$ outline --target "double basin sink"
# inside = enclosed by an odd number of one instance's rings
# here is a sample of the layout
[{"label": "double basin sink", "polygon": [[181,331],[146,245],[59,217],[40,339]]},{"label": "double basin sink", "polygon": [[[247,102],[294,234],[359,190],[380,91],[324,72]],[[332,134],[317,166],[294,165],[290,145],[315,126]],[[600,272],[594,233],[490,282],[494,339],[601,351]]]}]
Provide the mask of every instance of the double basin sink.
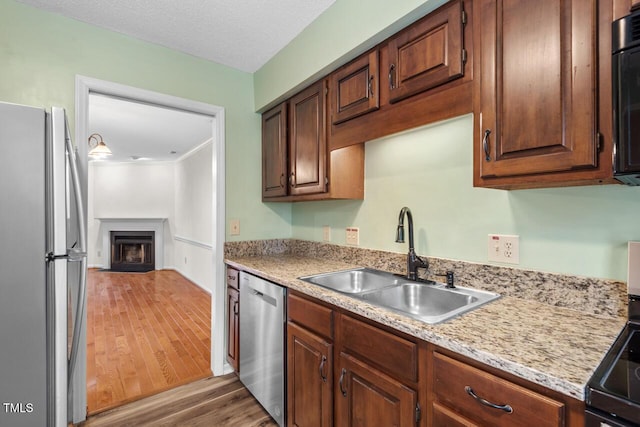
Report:
[{"label": "double basin sink", "polygon": [[443,283],[429,281],[425,282],[412,281],[402,276],[387,272],[366,268],[353,269],[300,277],[299,279],[324,287],[413,318],[429,324],[433,324],[445,321],[479,307],[500,297],[497,293],[461,287],[449,288]]}]

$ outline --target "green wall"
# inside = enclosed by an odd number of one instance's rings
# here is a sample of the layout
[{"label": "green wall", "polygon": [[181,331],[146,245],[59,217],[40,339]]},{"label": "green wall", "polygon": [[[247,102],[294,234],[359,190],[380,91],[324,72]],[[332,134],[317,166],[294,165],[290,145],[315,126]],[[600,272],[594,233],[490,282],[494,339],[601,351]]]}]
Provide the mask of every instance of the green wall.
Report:
[{"label": "green wall", "polygon": [[293,236],[300,239],[322,241],[322,226],[332,226],[332,242],[345,245],[345,226],[360,227],[360,246],[405,253],[408,245],[395,243],[395,231],[400,209],[406,205],[413,211],[416,251],[420,254],[476,262],[487,262],[487,235],[491,233],[520,235],[520,267],[544,271],[626,280],[627,240],[640,240],[640,188],[617,185],[510,191],[476,188],[472,187],[472,114],[418,129],[392,137],[365,143],[365,201],[300,202],[293,205]]},{"label": "green wall", "polygon": [[[487,262],[487,235],[491,233],[520,235],[520,267],[553,272],[626,280],[627,256],[626,244],[627,240],[640,240],[640,188],[610,185],[551,189],[510,191],[472,188],[472,115],[459,118],[366,144],[365,201],[296,202],[292,207],[292,238],[322,241],[322,226],[332,226],[332,243],[345,244],[344,228],[352,225],[360,228],[360,247],[405,253],[407,244],[395,244],[394,235],[400,209],[405,205],[412,209],[416,231],[416,249],[419,254],[477,262]],[[433,9],[443,3],[432,0],[373,1],[365,7],[360,0],[338,0],[323,15],[254,75],[256,108],[260,109],[335,66],[335,62],[373,45],[389,33],[400,23],[413,20],[416,14]]]},{"label": "green wall", "polygon": [[308,84],[375,45],[400,29],[443,4],[448,0],[336,0],[334,4],[330,7],[273,58],[254,74],[255,88],[255,108],[259,111],[273,105],[276,100],[283,100]]},{"label": "green wall", "polygon": [[253,76],[233,69],[73,20],[8,0],[0,0],[0,101],[46,107],[53,105],[66,107],[73,127],[75,96],[75,76],[81,75],[154,91],[224,107],[226,116],[226,146],[227,218],[240,218],[242,236],[228,236],[229,240],[243,238],[270,238],[290,235],[290,206],[286,204],[269,207],[260,202],[261,167],[260,118],[254,111]]},{"label": "green wall", "polygon": [[640,224],[636,214],[640,209],[640,188],[607,186],[511,191],[472,188],[471,134],[472,116],[467,116],[366,144],[365,200],[298,203],[261,203],[260,117],[254,113],[342,58],[366,47],[404,22],[440,4],[442,0],[389,2],[374,0],[365,7],[358,0],[339,0],[276,57],[253,75],[32,8],[10,0],[0,1],[0,101],[42,106],[61,105],[74,117],[75,78],[78,74],[222,106],[226,109],[227,218],[240,218],[241,236],[227,236],[227,241],[290,237],[321,241],[323,225],[331,225],[334,243],[344,244],[344,226],[360,227],[362,247],[404,252],[407,246],[394,243],[394,232],[400,207],[407,205],[412,209],[416,228],[416,248],[422,254],[485,263],[487,233],[520,234],[522,268],[626,280],[626,240],[640,240]]}]

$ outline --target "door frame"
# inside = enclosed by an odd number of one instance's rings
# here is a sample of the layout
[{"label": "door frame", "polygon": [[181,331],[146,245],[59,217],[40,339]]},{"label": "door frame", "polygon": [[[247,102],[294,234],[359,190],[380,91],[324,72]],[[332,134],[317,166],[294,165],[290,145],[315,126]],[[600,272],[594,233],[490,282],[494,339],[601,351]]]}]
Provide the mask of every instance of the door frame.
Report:
[{"label": "door frame", "polygon": [[[89,93],[96,93],[211,116],[213,145],[212,172],[214,197],[212,211],[214,216],[212,229],[213,265],[214,276],[212,293],[211,316],[211,369],[215,377],[234,371],[225,359],[225,300],[226,294],[224,256],[225,226],[225,111],[223,107],[111,82],[80,75],[76,75],[75,88],[75,137],[81,174],[84,178],[84,200],[87,201],[88,144],[80,143],[88,139],[88,123]],[[84,356],[80,353],[77,368],[78,375],[73,378],[73,390],[85,390],[81,396],[73,395],[73,421],[78,422],[86,419],[86,334],[85,332],[80,348],[85,350]],[[86,313],[85,311],[84,328],[86,332]]]}]

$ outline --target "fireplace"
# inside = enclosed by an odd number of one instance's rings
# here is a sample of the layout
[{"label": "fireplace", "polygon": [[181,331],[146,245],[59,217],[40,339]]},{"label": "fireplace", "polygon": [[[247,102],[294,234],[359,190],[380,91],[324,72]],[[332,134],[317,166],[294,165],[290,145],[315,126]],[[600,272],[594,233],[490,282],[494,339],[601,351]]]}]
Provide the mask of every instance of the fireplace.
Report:
[{"label": "fireplace", "polygon": [[155,269],[155,231],[110,231],[111,253],[110,262],[110,268],[112,271],[133,272],[147,272]]}]

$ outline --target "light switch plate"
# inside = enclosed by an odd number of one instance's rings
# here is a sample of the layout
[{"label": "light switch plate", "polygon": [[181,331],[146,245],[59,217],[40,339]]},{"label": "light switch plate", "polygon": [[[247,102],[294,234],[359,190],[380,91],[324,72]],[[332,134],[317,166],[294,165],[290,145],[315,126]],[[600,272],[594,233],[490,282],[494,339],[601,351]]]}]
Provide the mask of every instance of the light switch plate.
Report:
[{"label": "light switch plate", "polygon": [[323,241],[326,242],[330,242],[331,240],[331,227],[327,225],[323,226]]},{"label": "light switch plate", "polygon": [[239,235],[240,233],[240,224],[239,219],[231,219],[230,222],[230,235]]}]

